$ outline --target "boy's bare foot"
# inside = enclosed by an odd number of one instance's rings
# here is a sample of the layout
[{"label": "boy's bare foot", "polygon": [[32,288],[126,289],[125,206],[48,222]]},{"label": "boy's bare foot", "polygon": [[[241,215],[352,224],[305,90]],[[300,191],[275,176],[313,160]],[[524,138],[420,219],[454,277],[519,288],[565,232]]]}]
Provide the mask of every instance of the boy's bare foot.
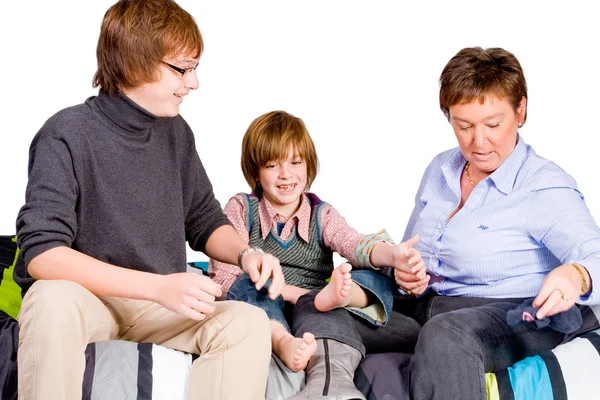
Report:
[{"label": "boy's bare foot", "polygon": [[297,372],[305,369],[311,357],[315,352],[317,348],[317,343],[312,333],[305,333],[301,339],[288,334],[279,339],[278,343],[273,343],[273,351],[290,370]]},{"label": "boy's bare foot", "polygon": [[315,306],[319,311],[324,312],[337,308],[344,307],[349,304],[353,293],[352,286],[352,280],[350,272],[352,268],[351,264],[345,263],[334,269],[329,284],[318,293],[315,298]]}]

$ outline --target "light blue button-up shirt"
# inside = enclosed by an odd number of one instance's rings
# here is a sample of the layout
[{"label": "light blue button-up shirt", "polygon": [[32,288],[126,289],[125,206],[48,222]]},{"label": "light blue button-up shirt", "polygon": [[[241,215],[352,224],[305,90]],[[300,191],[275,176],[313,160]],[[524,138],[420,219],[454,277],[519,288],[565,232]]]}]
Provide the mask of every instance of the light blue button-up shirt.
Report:
[{"label": "light blue button-up shirt", "polygon": [[600,304],[600,296],[595,294],[600,283],[600,231],[584,202],[575,180],[555,164],[539,156],[520,137],[514,151],[500,167],[476,186],[461,209],[448,221],[448,216],[459,206],[461,195],[460,182],[466,161],[457,147],[436,156],[426,170],[416,197],[416,204],[405,232],[404,241],[418,232],[421,241],[414,247],[421,252],[431,278],[430,287],[442,295],[472,297],[501,298],[533,297],[538,294],[545,276],[554,268],[564,263],[576,262],[586,267],[595,285],[591,295],[579,299],[578,304]]}]

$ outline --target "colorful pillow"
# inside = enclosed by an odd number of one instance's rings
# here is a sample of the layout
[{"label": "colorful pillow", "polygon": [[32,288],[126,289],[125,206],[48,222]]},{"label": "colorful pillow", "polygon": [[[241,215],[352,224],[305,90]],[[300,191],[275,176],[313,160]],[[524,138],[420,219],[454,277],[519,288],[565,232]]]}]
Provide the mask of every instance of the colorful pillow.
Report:
[{"label": "colorful pillow", "polygon": [[600,398],[600,382],[598,378],[600,369],[600,328],[539,355],[530,357],[518,362],[504,371],[485,374],[489,400],[556,400]]}]

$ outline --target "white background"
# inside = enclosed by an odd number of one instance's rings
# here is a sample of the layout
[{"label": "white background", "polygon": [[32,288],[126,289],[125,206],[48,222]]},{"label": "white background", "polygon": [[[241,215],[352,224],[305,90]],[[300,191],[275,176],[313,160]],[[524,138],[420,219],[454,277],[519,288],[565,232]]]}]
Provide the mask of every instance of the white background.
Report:
[{"label": "white background", "polygon": [[[281,108],[303,119],[316,144],[322,168],[311,190],[336,207],[354,227],[365,234],[385,227],[397,241],[402,237],[422,173],[433,156],[456,145],[452,130],[438,107],[438,77],[447,61],[464,46],[503,47],[518,56],[529,84],[528,120],[520,134],[543,156],[556,162],[576,179],[597,222],[600,217],[599,151],[600,83],[600,1],[425,1],[205,1],[183,0],[178,3],[195,16],[206,44],[198,71],[201,89],[186,98],[180,111],[195,132],[198,150],[222,206],[236,192],[248,191],[239,166],[241,139],[251,120],[265,112]],[[2,101],[0,135],[0,234],[14,234],[16,214],[24,201],[29,142],[48,117],[97,93],[90,85],[96,67],[95,50],[102,16],[114,1],[57,0],[53,1],[13,1],[2,4],[0,25]],[[190,259],[203,259],[203,255],[189,254]]]}]

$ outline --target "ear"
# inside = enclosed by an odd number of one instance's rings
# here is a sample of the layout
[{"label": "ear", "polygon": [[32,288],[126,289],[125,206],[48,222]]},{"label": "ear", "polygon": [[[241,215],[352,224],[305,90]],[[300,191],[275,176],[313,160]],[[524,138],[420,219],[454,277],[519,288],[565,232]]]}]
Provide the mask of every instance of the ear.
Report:
[{"label": "ear", "polygon": [[519,127],[523,125],[525,121],[526,112],[527,108],[527,98],[523,96],[517,111],[518,123]]}]

